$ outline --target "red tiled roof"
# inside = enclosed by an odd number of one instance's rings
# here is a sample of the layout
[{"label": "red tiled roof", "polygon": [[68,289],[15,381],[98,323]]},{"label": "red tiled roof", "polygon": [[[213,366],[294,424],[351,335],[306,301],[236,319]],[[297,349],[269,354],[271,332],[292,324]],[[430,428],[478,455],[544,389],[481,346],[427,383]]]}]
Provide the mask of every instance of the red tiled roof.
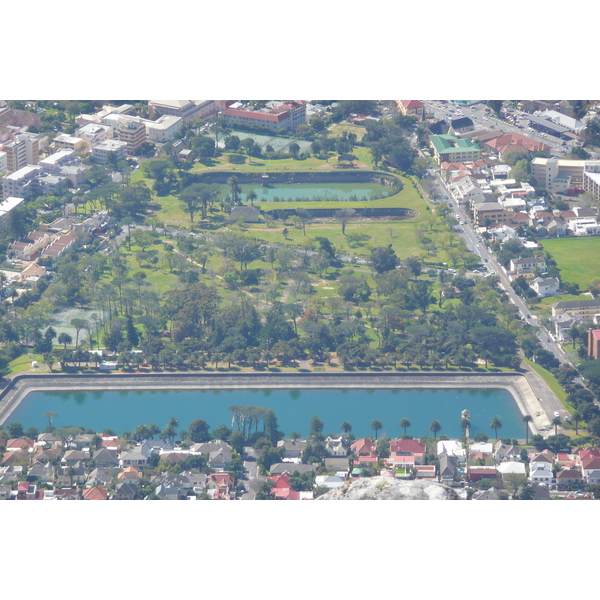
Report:
[{"label": "red tiled roof", "polygon": [[600,329],[595,329],[597,330],[592,330],[592,336],[596,339],[600,340]]},{"label": "red tiled roof", "polygon": [[95,487],[86,489],[83,493],[83,500],[107,500],[108,496],[108,492],[106,489]]},{"label": "red tiled roof", "polygon": [[582,468],[588,470],[596,469],[600,469],[600,457],[590,456],[582,460]]},{"label": "red tiled roof", "polygon": [[425,450],[425,444],[415,439],[408,439],[400,438],[402,439],[392,440],[390,444],[390,452],[398,452],[423,453]]},{"label": "red tiled roof", "polygon": [[401,100],[403,106],[407,109],[413,108],[417,108],[424,105],[422,102],[417,100]]},{"label": "red tiled roof", "polygon": [[559,471],[556,475],[556,479],[581,479],[582,475],[580,471],[572,469],[566,469]]}]

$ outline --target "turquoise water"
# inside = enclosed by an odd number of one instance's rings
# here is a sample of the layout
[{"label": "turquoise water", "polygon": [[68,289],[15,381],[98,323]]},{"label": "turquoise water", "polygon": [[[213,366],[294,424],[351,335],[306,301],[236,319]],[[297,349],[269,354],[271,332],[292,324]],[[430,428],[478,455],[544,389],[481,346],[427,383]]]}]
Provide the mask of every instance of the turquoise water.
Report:
[{"label": "turquoise water", "polygon": [[268,187],[264,187],[253,184],[245,184],[241,185],[243,199],[247,202],[247,195],[253,191],[257,196],[256,202],[272,202],[277,198],[281,201],[292,201],[310,198],[314,199],[318,198],[323,201],[332,200],[346,201],[351,200],[367,200],[387,197],[392,189],[383,185],[371,183],[359,183],[337,184],[332,183],[327,185],[304,184],[273,184]]},{"label": "turquoise water", "polygon": [[413,425],[406,432],[416,437],[430,435],[429,426],[432,420],[438,420],[443,427],[438,435],[445,434],[453,439],[464,434],[460,428],[461,410],[468,409],[471,415],[471,437],[483,432],[491,438],[495,436],[488,424],[497,415],[504,425],[498,432],[499,437],[523,438],[525,431],[520,412],[511,394],[507,390],[495,389],[326,389],[319,390],[281,389],[263,390],[192,390],[170,391],[157,390],[70,392],[31,392],[6,423],[17,421],[26,428],[36,427],[43,431],[48,421],[41,416],[51,410],[59,414],[53,423],[56,427],[74,425],[99,431],[109,428],[119,433],[153,421],[163,428],[171,416],[178,419],[180,429],[186,429],[193,419],[204,419],[212,429],[222,424],[231,425],[231,413],[227,408],[234,405],[255,405],[272,408],[277,414],[279,429],[287,435],[296,430],[306,437],[309,431],[311,417],[316,414],[324,423],[324,433],[339,433],[341,423],[346,420],[353,426],[352,433],[358,437],[373,435],[370,424],[376,418],[384,425],[378,436],[396,437],[404,433],[399,426],[400,419],[408,418]]}]

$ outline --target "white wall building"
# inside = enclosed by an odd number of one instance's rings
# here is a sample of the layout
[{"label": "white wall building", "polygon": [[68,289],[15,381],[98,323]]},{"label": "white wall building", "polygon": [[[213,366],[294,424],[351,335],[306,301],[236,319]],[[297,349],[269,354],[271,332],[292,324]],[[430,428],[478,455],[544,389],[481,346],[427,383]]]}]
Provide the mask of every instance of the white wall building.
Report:
[{"label": "white wall building", "polygon": [[578,218],[569,220],[567,227],[577,236],[583,236],[596,235],[600,234],[600,226],[596,219],[590,217],[588,218]]},{"label": "white wall building", "polygon": [[119,140],[107,139],[101,143],[92,147],[91,157],[93,162],[104,164],[108,162],[111,156],[114,156],[117,161],[124,159],[125,157],[127,147],[127,143]]},{"label": "white wall building", "polygon": [[40,167],[31,165],[24,167],[4,177],[2,181],[2,192],[4,200],[10,197],[28,198],[32,195],[35,179],[42,171]]},{"label": "white wall building", "polygon": [[0,174],[6,173],[8,168],[7,155],[7,153],[3,151],[0,151]]},{"label": "white wall building", "polygon": [[0,203],[0,228],[3,228],[7,217],[11,210],[13,209],[24,201],[24,198],[16,197],[8,197],[7,199]]}]

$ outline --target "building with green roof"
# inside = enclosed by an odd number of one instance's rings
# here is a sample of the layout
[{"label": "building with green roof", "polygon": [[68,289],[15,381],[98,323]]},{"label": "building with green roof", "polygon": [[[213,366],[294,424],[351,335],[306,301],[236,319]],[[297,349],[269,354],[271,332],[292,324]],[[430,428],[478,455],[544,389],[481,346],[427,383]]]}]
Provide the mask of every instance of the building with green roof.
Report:
[{"label": "building with green roof", "polygon": [[477,160],[481,157],[481,149],[477,146],[469,139],[464,139],[448,134],[442,134],[440,135],[430,135],[429,140],[434,152],[436,161],[440,164],[443,162],[469,162]]}]

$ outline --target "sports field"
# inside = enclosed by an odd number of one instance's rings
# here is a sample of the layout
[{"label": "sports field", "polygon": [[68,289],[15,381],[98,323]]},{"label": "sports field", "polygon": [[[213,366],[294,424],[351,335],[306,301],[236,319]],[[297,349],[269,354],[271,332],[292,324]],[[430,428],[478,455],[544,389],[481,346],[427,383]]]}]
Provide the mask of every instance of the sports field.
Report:
[{"label": "sports field", "polygon": [[600,278],[600,237],[549,239],[542,242],[543,247],[556,261],[561,272],[562,280],[577,283],[581,289],[587,289],[589,282],[596,278]]}]

